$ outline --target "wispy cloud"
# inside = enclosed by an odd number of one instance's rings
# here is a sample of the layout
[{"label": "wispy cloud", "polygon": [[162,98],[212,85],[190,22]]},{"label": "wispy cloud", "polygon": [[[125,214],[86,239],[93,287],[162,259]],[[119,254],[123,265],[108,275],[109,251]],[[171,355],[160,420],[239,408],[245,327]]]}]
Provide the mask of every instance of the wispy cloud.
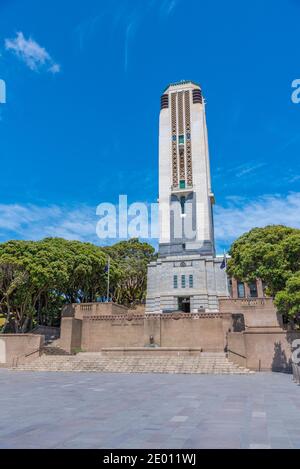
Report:
[{"label": "wispy cloud", "polygon": [[28,204],[24,205],[18,204],[0,204],[0,238],[2,241],[10,238],[31,239],[35,240],[45,237],[63,237],[67,239],[74,239],[95,242],[97,241],[96,231],[96,224],[98,220],[94,208],[86,206],[82,206],[75,208],[62,207],[55,205],[44,207]]},{"label": "wispy cloud", "polygon": [[272,224],[281,224],[293,227],[300,228],[300,192],[294,192],[286,196],[274,195],[265,195],[251,201],[240,198],[227,198],[228,202],[226,206],[216,206],[215,211],[215,234],[218,244],[228,246],[238,237],[242,234],[255,227],[261,227]]},{"label": "wispy cloud", "polygon": [[136,24],[134,21],[132,21],[127,25],[125,33],[125,40],[124,51],[125,49],[124,56],[124,69],[126,73],[127,71],[128,65],[128,61],[129,47],[130,41],[134,34],[135,30],[135,28],[134,28]]},{"label": "wispy cloud", "polygon": [[87,41],[92,37],[96,30],[97,25],[104,16],[105,11],[100,15],[98,15],[90,17],[83,21],[76,27],[75,32],[78,36],[79,40],[79,44],[80,50],[83,50],[86,42]]},{"label": "wispy cloud", "polygon": [[244,165],[242,165],[236,168],[236,177],[242,177],[246,175],[249,175],[249,173],[253,173],[255,172],[266,165],[266,163],[262,163],[254,164],[248,163]]},{"label": "wispy cloud", "polygon": [[173,11],[178,4],[180,0],[163,0],[160,7],[160,15],[163,17],[168,17]]},{"label": "wispy cloud", "polygon": [[[106,242],[97,238],[96,227],[99,218],[96,214],[96,208],[85,205],[77,207],[71,207],[54,205],[45,207],[27,204],[0,204],[0,242],[13,238],[24,239],[40,239],[48,236],[53,237],[57,236],[69,239],[74,239],[101,244]],[[232,242],[242,234],[255,227],[260,227],[272,224],[281,224],[293,227],[300,228],[300,192],[294,192],[285,196],[277,195],[265,195],[250,201],[241,197],[230,197],[224,206],[215,206],[215,235],[218,247],[229,247]],[[156,245],[157,240],[151,239],[151,243]],[[151,221],[155,224],[157,220]]]},{"label": "wispy cloud", "polygon": [[288,180],[289,183],[293,183],[299,181],[300,179],[300,175],[295,175],[291,176]]},{"label": "wispy cloud", "polygon": [[248,162],[232,167],[230,167],[225,169],[221,168],[217,168],[217,173],[216,177],[220,177],[224,178],[224,174],[230,175],[231,177],[233,176],[236,178],[242,178],[242,177],[250,174],[251,173],[253,174],[259,172],[259,171],[262,167],[266,166],[266,163],[262,162],[252,161],[248,161]]},{"label": "wispy cloud", "polygon": [[111,0],[109,3],[97,11],[94,16],[89,17],[80,22],[76,27],[75,32],[78,37],[80,50],[83,51],[85,47],[95,34],[105,31],[105,44],[112,39],[116,42],[121,37],[121,46],[124,52],[124,73],[128,71],[130,51],[134,45],[134,41],[144,25],[150,18],[154,29],[159,21],[167,20],[181,1],[182,0],[145,0],[138,2]]},{"label": "wispy cloud", "polygon": [[41,46],[34,40],[30,36],[27,40],[22,32],[18,32],[15,38],[11,39],[5,39],[5,46],[6,50],[13,53],[29,67],[32,71],[36,71],[45,70],[53,74],[60,73],[60,65],[54,61],[46,49]]}]

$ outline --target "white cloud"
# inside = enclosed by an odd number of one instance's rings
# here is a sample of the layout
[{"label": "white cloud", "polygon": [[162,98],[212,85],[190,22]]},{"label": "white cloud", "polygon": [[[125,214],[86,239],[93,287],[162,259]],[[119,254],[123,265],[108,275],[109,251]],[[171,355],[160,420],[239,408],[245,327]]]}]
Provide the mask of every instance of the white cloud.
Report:
[{"label": "white cloud", "polygon": [[3,240],[16,237],[23,239],[40,239],[46,237],[63,237],[67,239],[77,239],[83,241],[97,242],[97,239],[95,230],[98,219],[95,213],[95,209],[87,206],[81,206],[75,209],[74,208],[60,207],[55,205],[46,207],[42,207],[34,205],[6,204],[0,204],[0,239]]},{"label": "white cloud", "polygon": [[5,49],[12,52],[20,59],[33,71],[45,70],[51,73],[55,74],[60,71],[60,65],[54,62],[52,58],[45,48],[41,47],[38,43],[31,38],[25,39],[23,32],[18,32],[15,39],[5,39]]},{"label": "white cloud", "polygon": [[[4,241],[12,238],[37,240],[46,237],[60,237],[99,244],[104,244],[105,240],[99,240],[96,234],[96,225],[100,218],[96,214],[96,207],[82,205],[75,208],[55,205],[43,207],[29,204],[0,204],[0,241]],[[281,224],[293,227],[300,228],[300,192],[294,192],[286,196],[274,195],[265,195],[251,201],[238,197],[228,197],[226,206],[215,206],[215,235],[218,247],[229,245],[242,234],[255,227],[261,227],[272,224]],[[152,238],[149,242],[156,245],[158,241]],[[109,243],[114,242],[110,239]]]},{"label": "white cloud", "polygon": [[265,164],[267,163],[261,163],[255,164],[247,163],[249,164],[242,165],[237,168],[236,169],[236,177],[242,177],[254,172],[259,169],[267,165]]},{"label": "white cloud", "polygon": [[176,7],[180,0],[163,0],[160,7],[160,12],[161,16],[166,17],[168,17]]},{"label": "white cloud", "polygon": [[293,192],[284,197],[277,195],[265,195],[251,201],[242,200],[241,198],[228,198],[228,204],[226,207],[216,206],[215,211],[215,236],[218,243],[223,244],[229,244],[242,234],[255,227],[261,227],[273,224],[281,224],[297,228],[300,228],[300,192]]},{"label": "white cloud", "polygon": [[140,2],[121,2],[118,0],[111,0],[104,5],[106,6],[101,5],[97,14],[81,21],[76,27],[75,32],[78,37],[80,50],[84,50],[88,41],[92,41],[94,35],[105,31],[105,43],[107,44],[113,39],[114,43],[111,47],[118,41],[118,37],[122,36],[122,45],[124,52],[124,72],[127,72],[130,61],[130,53],[137,39],[138,33],[142,30],[143,24],[149,22],[149,18],[155,15],[156,19],[151,19],[154,28],[156,27],[154,21],[167,21],[181,0],[144,0]]},{"label": "white cloud", "polygon": [[61,66],[58,64],[54,63],[48,70],[50,72],[54,74],[59,73],[61,70]]}]

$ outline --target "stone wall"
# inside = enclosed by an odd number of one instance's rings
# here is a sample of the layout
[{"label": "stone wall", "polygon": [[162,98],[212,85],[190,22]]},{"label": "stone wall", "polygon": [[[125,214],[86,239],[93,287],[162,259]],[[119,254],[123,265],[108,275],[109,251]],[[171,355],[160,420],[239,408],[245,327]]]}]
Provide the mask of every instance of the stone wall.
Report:
[{"label": "stone wall", "polygon": [[32,334],[0,334],[0,365],[5,366],[10,366],[16,364],[16,362],[20,363],[29,362],[37,358],[40,354],[40,350],[44,343],[44,338],[42,335]]},{"label": "stone wall", "polygon": [[215,314],[211,313],[201,313],[197,314],[178,314],[178,318],[176,315],[162,315],[160,320],[161,328],[161,341],[160,345],[163,347],[181,347],[200,348],[206,351],[223,351],[225,347],[222,323],[222,316],[216,313]]},{"label": "stone wall", "polygon": [[247,365],[247,360],[246,353],[244,336],[243,332],[239,332],[235,333],[228,333],[227,340],[227,348],[228,358],[233,362],[239,365],[240,366],[246,367]]},{"label": "stone wall", "polygon": [[80,350],[82,346],[82,320],[78,319],[74,317],[64,317],[61,322],[61,332],[60,336],[59,345],[62,349],[70,353],[76,351]]},{"label": "stone wall", "polygon": [[144,346],[144,318],[143,314],[144,310],[140,308],[136,310],[128,311],[125,307],[112,303],[88,303],[84,304],[69,305],[64,308],[62,316],[60,347],[68,352],[72,352],[79,349],[89,352],[97,352],[106,347],[133,347]]},{"label": "stone wall", "polygon": [[300,333],[294,332],[289,332],[279,329],[273,331],[260,329],[249,329],[241,333],[228,333],[228,355],[230,360],[242,366],[245,366],[252,370],[263,371],[291,372],[292,341],[296,339],[300,339]]},{"label": "stone wall", "polygon": [[[194,349],[206,351],[222,351],[227,350],[231,361],[254,370],[289,371],[292,350],[291,345],[293,338],[300,338],[300,334],[288,332],[282,328],[281,319],[278,315],[271,299],[263,298],[257,299],[226,299],[220,300],[220,312],[212,313],[182,313],[144,314],[144,309],[130,310],[118,305],[101,303],[72,305],[65,308],[62,320],[60,346],[69,352],[78,349],[90,352],[98,352],[102,350],[116,347],[123,348],[139,348],[148,347],[152,344],[158,347],[169,348],[172,353],[177,353],[175,349]],[[242,325],[244,329],[239,332],[235,332],[234,319],[235,315],[243,317]]]},{"label": "stone wall", "polygon": [[270,298],[258,298],[254,299],[228,299],[220,300],[220,312],[243,315],[244,320],[245,330],[240,332],[235,332],[232,327],[227,336],[228,355],[231,361],[248,368],[252,370],[271,371],[290,371],[291,366],[292,342],[295,338],[300,338],[300,333],[287,332],[282,326],[282,318],[277,312],[272,299]]},{"label": "stone wall", "polygon": [[221,299],[219,302],[220,313],[239,314],[243,314],[246,328],[251,327],[281,327],[281,316],[277,314],[272,298],[257,298],[253,299],[249,298],[250,299]]},{"label": "stone wall", "polygon": [[222,315],[217,313],[200,313],[194,314],[186,313],[143,314],[143,310],[128,310],[120,305],[95,303],[95,304],[72,305],[64,310],[61,327],[60,347],[69,352],[79,349],[84,351],[95,352],[104,348],[117,347],[141,347],[148,346],[152,343],[160,347],[178,347],[197,348],[209,351],[223,351],[225,347],[225,337],[231,323],[227,314]]},{"label": "stone wall", "polygon": [[99,351],[103,348],[108,347],[140,347],[144,346],[144,339],[143,335],[144,329],[144,321],[143,317],[128,316],[112,317],[85,317],[82,324],[82,349],[85,351]]}]

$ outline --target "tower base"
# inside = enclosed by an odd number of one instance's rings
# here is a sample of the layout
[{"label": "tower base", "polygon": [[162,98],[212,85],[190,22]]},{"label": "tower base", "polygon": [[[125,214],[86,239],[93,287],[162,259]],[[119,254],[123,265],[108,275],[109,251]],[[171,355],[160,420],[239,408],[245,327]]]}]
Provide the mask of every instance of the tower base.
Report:
[{"label": "tower base", "polygon": [[215,312],[219,310],[219,299],[229,297],[226,271],[220,268],[224,257],[202,256],[199,254],[189,255],[185,255],[161,257],[156,261],[149,264],[148,269],[147,295],[146,302],[146,313],[165,313],[177,311],[182,311],[188,313],[203,311],[211,312]]}]

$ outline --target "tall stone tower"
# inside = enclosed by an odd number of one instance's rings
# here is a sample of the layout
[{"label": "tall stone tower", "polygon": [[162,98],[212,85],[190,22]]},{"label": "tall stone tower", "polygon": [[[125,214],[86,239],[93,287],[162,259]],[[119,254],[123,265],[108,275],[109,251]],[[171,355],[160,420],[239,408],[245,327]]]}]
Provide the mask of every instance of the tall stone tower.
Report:
[{"label": "tall stone tower", "polygon": [[148,270],[148,280],[146,312],[165,312],[177,310],[188,312],[218,309],[218,297],[227,297],[226,273],[219,268],[223,258],[215,256],[213,217],[214,196],[211,187],[210,167],[205,109],[205,105],[200,86],[190,80],[168,85],[162,96],[159,127],[159,214],[160,232],[158,261],[150,264]]}]

